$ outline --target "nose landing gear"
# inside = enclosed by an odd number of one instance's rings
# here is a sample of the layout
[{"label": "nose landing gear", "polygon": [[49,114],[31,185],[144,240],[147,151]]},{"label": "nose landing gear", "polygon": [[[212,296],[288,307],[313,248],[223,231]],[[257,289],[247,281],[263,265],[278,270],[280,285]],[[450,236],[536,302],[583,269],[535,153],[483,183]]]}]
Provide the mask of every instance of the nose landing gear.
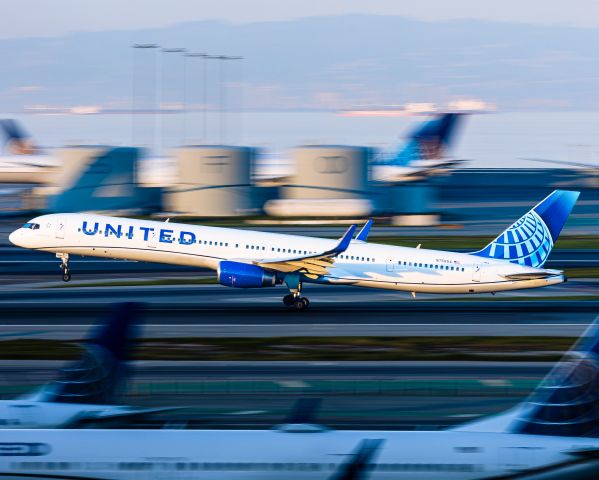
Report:
[{"label": "nose landing gear", "polygon": [[68,264],[69,260],[69,254],[61,253],[57,253],[55,256],[61,260],[60,268],[62,271],[62,278],[64,282],[68,282],[71,280],[71,276]]}]

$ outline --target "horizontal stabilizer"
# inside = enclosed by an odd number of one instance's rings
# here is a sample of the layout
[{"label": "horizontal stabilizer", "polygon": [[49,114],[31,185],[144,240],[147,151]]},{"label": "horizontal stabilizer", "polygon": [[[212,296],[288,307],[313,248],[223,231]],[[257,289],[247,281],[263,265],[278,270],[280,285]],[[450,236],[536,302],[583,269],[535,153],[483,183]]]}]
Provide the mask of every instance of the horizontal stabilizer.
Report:
[{"label": "horizontal stabilizer", "polygon": [[577,449],[569,451],[567,453],[574,456],[580,457],[591,460],[599,460],[599,449],[595,448],[584,448],[582,449]]},{"label": "horizontal stabilizer", "polygon": [[116,406],[107,408],[97,411],[91,411],[83,412],[67,425],[62,427],[71,428],[80,426],[87,423],[97,423],[108,422],[114,420],[128,420],[142,418],[149,415],[160,413],[169,412],[181,409],[185,407],[168,407],[146,408],[126,407]]},{"label": "horizontal stabilizer", "polygon": [[541,270],[537,272],[533,272],[519,273],[503,275],[503,277],[509,280],[531,280],[548,278],[553,276],[562,274],[564,272],[552,270]]}]

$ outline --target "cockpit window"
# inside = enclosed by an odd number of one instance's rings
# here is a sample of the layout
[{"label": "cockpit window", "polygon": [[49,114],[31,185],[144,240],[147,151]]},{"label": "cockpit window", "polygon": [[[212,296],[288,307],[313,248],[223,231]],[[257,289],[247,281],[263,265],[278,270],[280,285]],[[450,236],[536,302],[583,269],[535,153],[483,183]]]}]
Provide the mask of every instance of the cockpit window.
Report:
[{"label": "cockpit window", "polygon": [[40,228],[40,225],[36,223],[32,223],[28,222],[29,223],[25,223],[22,228],[26,229],[30,229],[35,230]]}]

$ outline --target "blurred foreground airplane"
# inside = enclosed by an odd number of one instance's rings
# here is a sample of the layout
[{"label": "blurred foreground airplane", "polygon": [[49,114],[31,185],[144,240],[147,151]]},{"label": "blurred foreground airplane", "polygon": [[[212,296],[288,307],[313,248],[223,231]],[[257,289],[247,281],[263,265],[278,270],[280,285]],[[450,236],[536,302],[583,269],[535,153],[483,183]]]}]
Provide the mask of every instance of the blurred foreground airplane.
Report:
[{"label": "blurred foreground airplane", "polygon": [[0,474],[6,478],[85,479],[123,480],[135,478],[154,479],[288,479],[363,480],[390,479],[455,480],[571,480],[596,479],[599,471],[599,327],[596,321],[574,349],[565,356],[527,400],[506,413],[443,431],[335,431],[312,422],[308,415],[269,430],[0,430]]},{"label": "blurred foreground airplane", "polygon": [[[42,387],[39,391],[14,400],[0,400],[0,428],[50,428],[73,427],[86,422],[99,422],[129,417],[136,417],[171,409],[145,409],[127,406],[113,405],[122,387],[127,371],[126,363],[128,359],[133,338],[134,323],[138,320],[136,304],[126,303],[115,305],[110,318],[105,324],[97,326],[95,334],[84,344],[85,351],[81,358],[61,370],[58,379]],[[0,443],[0,456],[3,456],[2,447]]]},{"label": "blurred foreground airplane", "polygon": [[34,218],[9,235],[10,242],[24,248],[53,252],[62,260],[63,280],[71,280],[68,262],[70,254],[194,266],[216,270],[219,283],[228,287],[249,288],[273,287],[284,283],[291,292],[282,299],[285,305],[300,309],[308,307],[308,299],[301,296],[302,284],[307,283],[359,286],[424,293],[476,293],[523,289],[557,284],[566,281],[562,271],[542,269],[578,197],[578,192],[556,190],[481,250],[469,254],[366,243],[372,220],[353,238],[357,226],[352,225],[339,241],[300,236],[112,217],[89,214],[51,214]]}]

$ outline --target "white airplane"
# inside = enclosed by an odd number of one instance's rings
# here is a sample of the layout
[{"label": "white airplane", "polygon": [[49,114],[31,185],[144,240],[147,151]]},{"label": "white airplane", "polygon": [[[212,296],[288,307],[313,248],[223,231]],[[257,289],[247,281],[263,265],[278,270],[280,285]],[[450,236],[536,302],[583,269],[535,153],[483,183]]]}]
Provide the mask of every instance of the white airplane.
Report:
[{"label": "white airplane", "polygon": [[422,180],[428,177],[446,173],[451,168],[465,161],[447,155],[456,137],[456,133],[464,115],[463,113],[446,113],[435,116],[418,126],[407,138],[406,143],[400,146],[396,152],[379,154],[372,163],[371,174],[373,181],[393,183]]},{"label": "white airplane", "polygon": [[44,386],[38,391],[14,400],[0,400],[0,428],[70,428],[91,422],[98,423],[117,419],[139,417],[152,413],[172,410],[172,408],[156,408],[150,409],[116,405],[115,400],[123,386],[127,368],[125,364],[128,358],[138,309],[132,302],[114,305],[110,320],[98,327],[96,333],[84,344],[85,352],[81,358],[61,370],[58,379]]},{"label": "white airplane", "polygon": [[10,242],[24,248],[53,252],[62,260],[63,280],[71,280],[68,261],[71,254],[202,267],[216,270],[220,284],[231,287],[246,288],[274,287],[284,283],[291,292],[283,298],[285,305],[301,309],[308,307],[308,299],[301,296],[302,284],[313,283],[381,288],[416,293],[475,293],[514,290],[552,285],[565,282],[564,272],[542,268],[580,193],[558,190],[553,192],[483,249],[469,254],[366,243],[372,221],[368,222],[352,241],[356,226],[352,225],[339,241],[281,234],[121,218],[87,214],[51,214],[34,218],[9,235]]},{"label": "white airplane", "polygon": [[595,480],[599,473],[599,330],[597,320],[587,332],[588,338],[584,338],[553,370],[527,400],[506,413],[443,431],[335,431],[311,422],[307,414],[303,420],[310,423],[288,423],[266,430],[0,430],[0,475],[7,478],[128,480],[142,478],[147,480],[176,479],[243,479],[368,480],[403,479],[442,480]]}]

